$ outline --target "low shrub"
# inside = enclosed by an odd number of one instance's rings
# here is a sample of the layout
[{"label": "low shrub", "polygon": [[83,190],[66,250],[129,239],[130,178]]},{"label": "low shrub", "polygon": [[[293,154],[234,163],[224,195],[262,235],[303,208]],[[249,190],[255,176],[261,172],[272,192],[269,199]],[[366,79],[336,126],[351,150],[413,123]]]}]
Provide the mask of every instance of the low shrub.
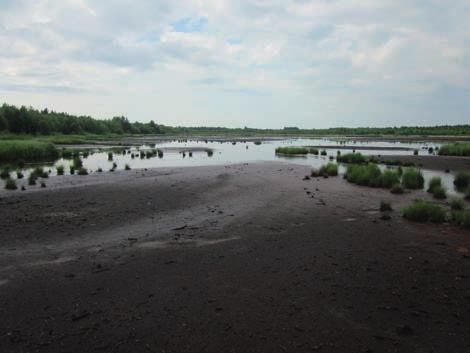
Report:
[{"label": "low shrub", "polygon": [[72,175],[76,174],[75,173],[75,168],[72,164],[69,168],[71,176]]},{"label": "low shrub", "polygon": [[108,161],[112,161],[113,159],[113,153],[112,152],[108,152]]},{"label": "low shrub", "polygon": [[131,170],[130,166],[128,165],[130,164],[125,164],[125,169],[126,171]]},{"label": "low shrub", "polygon": [[407,206],[403,209],[403,217],[409,220],[419,222],[431,222],[440,223],[445,222],[446,214],[444,209],[438,205],[434,204],[430,202],[420,200],[416,200],[411,204]]},{"label": "low shrub", "polygon": [[324,149],[320,152],[321,156],[326,156],[327,154],[326,150],[325,151]]},{"label": "low shrub", "polygon": [[64,175],[64,167],[63,165],[59,165],[56,167],[57,175]]},{"label": "low shrub", "polygon": [[470,185],[470,172],[462,171],[460,171],[455,175],[454,182],[455,187],[459,190],[463,190],[467,189]]},{"label": "low shrub", "polygon": [[16,170],[17,179],[23,179],[24,177],[24,173],[23,175],[22,171],[18,170],[17,172]]},{"label": "low shrub", "polygon": [[424,178],[421,171],[419,169],[413,168],[409,168],[404,171],[402,178],[402,183],[405,188],[412,189],[422,189],[424,185]]},{"label": "low shrub", "polygon": [[5,182],[5,189],[10,190],[15,190],[17,189],[17,185],[15,180],[10,178],[7,178]]},{"label": "low shrub", "polygon": [[97,172],[101,173],[102,172],[103,172],[102,168],[100,166],[97,170]]}]

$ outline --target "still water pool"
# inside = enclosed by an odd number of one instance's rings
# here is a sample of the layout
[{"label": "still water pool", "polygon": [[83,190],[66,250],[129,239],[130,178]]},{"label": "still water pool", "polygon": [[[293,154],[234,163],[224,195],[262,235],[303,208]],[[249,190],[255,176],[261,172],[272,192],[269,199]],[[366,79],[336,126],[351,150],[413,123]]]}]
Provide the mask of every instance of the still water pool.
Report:
[{"label": "still water pool", "polygon": [[[430,155],[429,148],[441,147],[439,142],[364,141],[356,140],[318,138],[320,139],[293,139],[269,140],[256,143],[252,141],[238,141],[234,142],[198,140],[185,140],[161,141],[155,140],[154,144],[126,147],[122,153],[114,153],[111,161],[108,157],[108,151],[104,148],[90,148],[88,156],[82,156],[83,166],[91,173],[96,172],[100,167],[105,173],[113,168],[113,163],[117,164],[116,169],[120,170],[124,169],[126,164],[133,169],[216,165],[249,162],[274,161],[300,164],[318,168],[330,161],[330,156],[335,157],[339,149],[342,154],[354,151],[367,155],[412,155],[416,149],[420,155]],[[326,150],[327,156],[316,156],[310,154],[306,156],[288,156],[276,155],[275,149],[282,146],[313,146]],[[446,173],[427,170],[422,171],[427,183],[432,176],[440,176],[450,195],[456,194],[453,185],[453,175]],[[41,165],[52,175],[56,175],[56,167],[62,164],[65,168],[65,174],[69,174],[69,170],[72,160],[60,159],[52,163]],[[140,151],[146,151],[156,148],[163,151],[163,157],[154,156],[150,158],[141,158]],[[32,166],[23,169],[26,178],[31,171]],[[340,164],[340,173],[344,172],[345,167]]]}]

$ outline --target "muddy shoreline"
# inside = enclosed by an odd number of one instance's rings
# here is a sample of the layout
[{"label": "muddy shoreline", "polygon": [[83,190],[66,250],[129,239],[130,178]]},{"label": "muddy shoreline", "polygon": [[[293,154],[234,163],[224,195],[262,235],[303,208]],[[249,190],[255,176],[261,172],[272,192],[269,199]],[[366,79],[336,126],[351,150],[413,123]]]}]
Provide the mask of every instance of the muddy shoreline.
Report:
[{"label": "muddy shoreline", "polygon": [[[239,165],[123,171],[78,177],[50,177],[47,188],[0,194],[0,352],[9,352],[394,352],[464,352],[470,349],[468,330],[470,323],[470,233],[449,225],[413,224],[402,219],[399,209],[415,198],[430,198],[424,191],[395,196],[384,190],[364,188],[349,184],[341,178],[302,180],[309,167],[282,163],[244,163]],[[382,220],[378,207],[381,199],[391,201],[394,210],[389,221]]]}]

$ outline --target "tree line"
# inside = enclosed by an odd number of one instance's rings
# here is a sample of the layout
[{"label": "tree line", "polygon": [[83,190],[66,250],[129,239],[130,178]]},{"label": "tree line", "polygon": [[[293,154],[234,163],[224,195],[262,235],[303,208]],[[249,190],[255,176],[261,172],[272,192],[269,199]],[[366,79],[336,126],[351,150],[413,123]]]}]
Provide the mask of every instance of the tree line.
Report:
[{"label": "tree line", "polygon": [[8,132],[16,134],[32,134],[39,135],[62,134],[106,134],[162,134],[160,127],[153,120],[148,123],[135,122],[131,122],[125,117],[121,116],[106,120],[95,119],[89,116],[76,116],[66,113],[50,111],[46,109],[40,111],[35,109],[23,106],[19,108],[12,105],[3,104],[0,108],[0,132]]},{"label": "tree line", "polygon": [[231,128],[219,127],[174,127],[157,124],[152,120],[148,123],[131,122],[124,116],[116,117],[106,120],[95,119],[89,116],[78,116],[46,110],[38,110],[23,106],[19,108],[13,105],[3,104],[0,108],[0,133],[27,134],[41,135],[60,134],[68,135],[73,134],[157,134],[180,135],[233,135],[244,136],[267,135],[283,135],[287,136],[300,135],[361,135],[365,136],[384,135],[406,136],[417,135],[424,136],[451,135],[470,136],[470,125],[449,125],[424,127],[420,126],[410,127],[391,127],[381,128],[365,127],[353,128],[341,127],[325,129],[301,129],[297,127],[287,127],[280,129]]}]

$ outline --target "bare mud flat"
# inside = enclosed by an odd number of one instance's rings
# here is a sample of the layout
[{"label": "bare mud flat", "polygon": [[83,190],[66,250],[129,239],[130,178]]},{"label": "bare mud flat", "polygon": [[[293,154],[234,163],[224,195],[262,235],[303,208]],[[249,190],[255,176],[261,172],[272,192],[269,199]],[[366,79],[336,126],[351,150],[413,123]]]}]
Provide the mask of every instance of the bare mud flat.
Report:
[{"label": "bare mud flat", "polygon": [[414,156],[395,155],[393,156],[377,156],[380,162],[388,160],[395,160],[400,161],[404,163],[409,162],[426,169],[440,171],[449,171],[453,172],[457,171],[470,170],[470,157],[444,156],[435,156],[431,155],[427,156]]},{"label": "bare mud flat", "polygon": [[[418,352],[465,352],[470,350],[470,233],[449,225],[413,224],[402,219],[400,209],[416,197],[429,198],[424,191],[395,196],[384,190],[364,188],[349,184],[340,177],[301,180],[310,171],[308,167],[274,162],[220,166],[121,171],[85,176],[50,177],[46,189],[32,188],[24,192],[0,192],[0,352]],[[378,208],[381,199],[390,201],[394,209],[389,220],[382,220]]]}]

